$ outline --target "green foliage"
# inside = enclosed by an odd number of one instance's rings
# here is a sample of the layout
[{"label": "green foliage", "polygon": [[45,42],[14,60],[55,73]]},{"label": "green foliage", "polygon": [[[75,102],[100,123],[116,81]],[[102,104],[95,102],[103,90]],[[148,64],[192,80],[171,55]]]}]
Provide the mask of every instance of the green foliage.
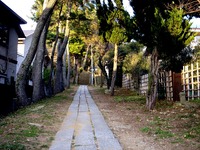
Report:
[{"label": "green foliage", "polygon": [[174,136],[174,134],[173,133],[169,131],[163,130],[161,128],[157,128],[155,131],[155,134],[159,136],[161,138],[169,138]]},{"label": "green foliage", "polygon": [[[183,64],[183,62],[189,59],[186,54],[184,48],[191,42],[195,35],[190,31],[190,26],[189,19],[185,17],[183,9],[178,8],[174,5],[170,5],[170,7],[166,7],[166,5],[170,4],[169,1],[146,1],[132,0],[131,5],[134,11],[135,16],[134,17],[134,24],[133,29],[134,35],[134,39],[138,41],[147,46],[147,51],[150,55],[155,47],[156,47],[158,51],[159,57],[163,62],[166,61],[165,64],[169,66],[173,66],[170,62],[179,61],[179,64]],[[182,56],[183,52],[184,50],[184,54]],[[182,65],[178,65],[179,67]],[[180,68],[175,68],[178,69]]]},{"label": "green foliage", "polygon": [[32,15],[31,19],[35,21],[36,23],[38,21],[40,16],[41,16],[43,9],[43,4],[44,0],[35,0],[35,2],[32,7],[31,10]]},{"label": "green foliage", "polygon": [[0,149],[3,150],[25,150],[25,146],[19,143],[2,143],[4,144],[0,144]]},{"label": "green foliage", "polygon": [[191,60],[194,58],[193,53],[194,55],[194,50],[189,47],[191,46],[188,46],[185,48],[176,55],[169,57],[165,57],[165,60],[160,63],[160,66],[165,70],[170,70],[176,72],[181,72],[183,65],[188,63],[192,61]]},{"label": "green foliage", "polygon": [[84,45],[85,46],[83,41],[78,37],[71,37],[69,43],[70,53],[75,54],[81,55],[84,49]]},{"label": "green foliage", "polygon": [[175,8],[171,11],[168,11],[169,15],[169,17],[166,21],[165,25],[168,31],[169,32],[170,32],[172,36],[177,36],[181,35],[182,30],[183,29],[179,27],[182,25],[182,21],[183,11],[184,10]]},{"label": "green foliage", "polygon": [[117,44],[117,45],[123,42],[126,42],[127,40],[127,36],[125,36],[126,34],[125,35],[126,30],[123,28],[122,28],[117,27],[113,29],[112,32],[111,36],[110,37],[109,42]]},{"label": "green foliage", "polygon": [[38,127],[34,126],[30,126],[30,128],[25,130],[22,130],[21,132],[23,136],[28,137],[37,137],[38,136],[40,131]]},{"label": "green foliage", "polygon": [[135,41],[130,41],[132,42],[121,44],[119,47],[120,53],[121,53],[125,56],[130,53],[132,52],[133,53],[138,53],[142,51],[144,47],[145,46],[140,43]]},{"label": "green foliage", "polygon": [[123,68],[122,68],[124,73],[130,73],[136,76],[140,74],[142,74],[143,71],[147,71],[149,67],[149,59],[144,57],[143,52],[144,46],[137,42],[133,41],[129,43],[127,43],[120,45],[119,50],[119,60],[123,62]]},{"label": "green foliage", "polygon": [[51,73],[51,69],[47,68],[44,68],[43,76],[45,84],[47,84],[49,80]]},{"label": "green foliage", "polygon": [[147,58],[144,58],[143,53],[144,52],[139,52],[141,53],[130,53],[127,55],[126,56],[124,60],[123,61],[123,72],[128,73],[130,73],[136,75],[142,74],[143,71],[147,71],[149,68],[149,63],[150,65],[149,61],[151,61]]},{"label": "green foliage", "polygon": [[198,124],[194,125],[196,126],[191,126],[190,129],[185,132],[184,133],[184,138],[189,139],[198,138],[200,141],[199,133],[200,135],[200,125]]},{"label": "green foliage", "polygon": [[131,22],[130,21],[131,19],[129,13],[124,10],[123,6],[122,1],[118,0],[115,0],[116,7],[114,7],[113,1],[110,0],[107,5],[104,0],[102,5],[100,1],[97,1],[97,14],[99,21],[99,26],[100,26],[99,30],[99,34],[104,42],[109,42],[117,45],[123,42],[125,42],[129,39],[130,40],[129,36],[130,32],[127,31],[129,31],[128,28]]},{"label": "green foliage", "polygon": [[140,131],[145,133],[149,133],[151,130],[151,128],[149,127],[144,127],[140,128]]},{"label": "green foliage", "polygon": [[199,42],[195,47],[194,50],[194,58],[193,56],[194,61],[199,60],[200,58],[200,39]]},{"label": "green foliage", "polygon": [[191,100],[190,101],[190,102],[199,103],[200,105],[200,99],[196,99],[198,98]]}]

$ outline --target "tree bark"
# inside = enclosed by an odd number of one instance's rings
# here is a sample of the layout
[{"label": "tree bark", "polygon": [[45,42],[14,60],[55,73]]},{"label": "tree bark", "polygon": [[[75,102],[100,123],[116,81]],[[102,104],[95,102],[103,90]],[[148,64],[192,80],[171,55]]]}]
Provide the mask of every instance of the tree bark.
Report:
[{"label": "tree bark", "polygon": [[107,73],[106,72],[105,67],[102,63],[102,60],[103,56],[99,56],[98,63],[99,68],[101,69],[102,73],[105,77],[107,82],[107,89],[111,88],[110,87],[110,79]]},{"label": "tree bark", "polygon": [[56,36],[55,41],[53,45],[51,56],[50,69],[50,76],[48,82],[45,86],[46,90],[46,95],[47,97],[51,97],[52,96],[54,92],[53,93],[53,88],[54,88],[52,84],[53,82],[54,66],[54,57],[56,49],[57,43],[58,43],[59,35],[60,21],[59,17],[60,18],[63,6],[61,6],[60,11],[58,16],[58,20],[56,30]]},{"label": "tree bark", "polygon": [[[40,42],[39,42],[37,51],[35,59],[33,65],[32,77],[33,83],[33,88],[32,101],[35,102],[39,100],[44,98],[45,96],[44,84],[43,77],[43,69],[44,57],[46,49],[46,38],[50,21],[50,19],[49,17],[40,37]],[[48,0],[45,0],[43,4],[43,11],[46,7],[48,2]]]},{"label": "tree bark", "polygon": [[57,57],[56,68],[55,72],[54,85],[54,94],[56,94],[64,90],[63,80],[62,67],[63,63],[62,56],[59,57],[58,55],[62,52],[59,51],[61,51],[61,47],[62,43],[61,39],[59,37],[56,48],[57,52]]},{"label": "tree bark", "polygon": [[155,106],[156,102],[157,94],[157,79],[159,66],[158,53],[156,48],[154,48],[154,49],[151,56],[151,64],[150,71],[148,79],[148,89],[146,97],[146,106],[148,110],[153,110]]},{"label": "tree bark", "polygon": [[[66,49],[63,56],[63,68],[62,66],[63,70],[62,68],[63,76],[63,82],[65,88],[67,84],[66,68],[66,60],[67,62],[66,55],[67,57],[66,53],[67,51]],[[67,49],[67,47],[65,48]]]},{"label": "tree bark", "polygon": [[104,83],[104,80],[102,71],[101,69],[100,82],[100,88],[102,88]]},{"label": "tree bark", "polygon": [[111,87],[110,91],[111,89],[111,96],[115,95],[114,94],[114,89],[116,77],[117,72],[117,68],[118,54],[118,46],[119,45],[115,44],[114,57],[114,58],[113,62],[114,60],[113,65],[113,71],[112,76]]},{"label": "tree bark", "polygon": [[86,62],[88,57],[88,53],[90,48],[90,45],[87,46],[86,54],[83,61],[82,68],[85,69]]},{"label": "tree bark", "polygon": [[79,66],[80,68],[79,59],[79,55],[76,55],[75,60],[76,67],[75,78],[75,84],[78,85],[79,73]]},{"label": "tree bark", "polygon": [[69,20],[68,20],[71,10],[71,1],[69,1],[68,10],[67,18],[66,21],[65,36],[63,42],[61,46],[61,48],[57,56],[56,72],[55,77],[54,92],[55,94],[63,91],[64,90],[63,77],[63,72],[62,68],[63,64],[63,55],[65,51],[67,45],[70,32],[69,27]]},{"label": "tree bark", "polygon": [[38,44],[39,42],[40,36],[45,25],[48,19],[51,15],[54,8],[56,4],[57,0],[49,0],[49,1],[46,8],[44,9],[40,18],[37,24],[35,31],[33,35],[33,39],[31,43],[31,45],[27,54],[27,55],[21,65],[18,72],[16,82],[16,93],[19,101],[18,102],[20,106],[24,106],[29,104],[25,88],[26,86],[27,78],[27,74],[30,66],[36,53]]},{"label": "tree bark", "polygon": [[66,50],[67,56],[68,65],[67,78],[67,83],[66,88],[70,88],[70,77],[71,69],[70,56],[69,47],[69,43],[68,41],[67,48],[67,52]]},{"label": "tree bark", "polygon": [[[45,48],[46,34],[47,30],[45,29],[44,29],[41,35],[40,39],[40,43],[39,43],[37,52],[33,65],[32,77],[33,83],[33,88],[32,101],[35,102],[40,99],[44,98],[45,96],[44,87],[43,76],[42,69],[43,71],[43,66],[45,50],[46,46]],[[45,26],[45,28],[49,28],[47,27]]]},{"label": "tree bark", "polygon": [[93,50],[91,46],[91,84],[93,87],[94,83],[94,59],[93,56],[94,58],[93,54]]}]

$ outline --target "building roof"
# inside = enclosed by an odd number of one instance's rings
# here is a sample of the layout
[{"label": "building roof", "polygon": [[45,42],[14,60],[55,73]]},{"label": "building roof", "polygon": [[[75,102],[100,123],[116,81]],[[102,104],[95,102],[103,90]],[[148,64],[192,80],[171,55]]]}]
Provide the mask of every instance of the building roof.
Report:
[{"label": "building roof", "polygon": [[33,34],[34,32],[34,30],[23,30],[26,37],[27,37]]},{"label": "building roof", "polygon": [[27,22],[23,19],[11,9],[5,4],[0,0],[0,23],[3,24],[4,24],[10,27],[14,27],[15,28],[17,33],[20,38],[26,37],[25,36],[20,26],[20,24],[26,24]]}]

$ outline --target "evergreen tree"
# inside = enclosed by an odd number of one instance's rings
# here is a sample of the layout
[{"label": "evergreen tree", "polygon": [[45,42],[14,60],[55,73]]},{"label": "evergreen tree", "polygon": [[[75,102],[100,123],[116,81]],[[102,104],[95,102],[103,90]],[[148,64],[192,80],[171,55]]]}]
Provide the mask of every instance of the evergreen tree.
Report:
[{"label": "evergreen tree", "polygon": [[[155,107],[157,91],[157,78],[159,66],[159,59],[166,60],[166,58],[170,58],[179,54],[191,41],[194,37],[194,33],[191,33],[190,28],[191,24],[190,24],[188,19],[184,17],[184,11],[180,8],[175,5],[169,1],[146,0],[146,1],[135,0],[131,0],[130,3],[134,11],[135,16],[134,17],[134,25],[133,30],[135,38],[134,39],[147,46],[147,53],[151,54],[151,63],[149,75],[149,82],[147,94],[146,99],[146,107],[150,110]],[[165,7],[169,5],[172,7]]]},{"label": "evergreen tree", "polygon": [[104,0],[102,5],[100,2],[100,0],[96,0],[97,4],[97,15],[99,19],[99,26],[100,26],[99,30],[99,34],[105,42],[108,42],[113,44],[114,46],[114,51],[113,68],[111,86],[110,88],[111,92],[111,96],[115,95],[114,94],[114,88],[116,77],[117,70],[118,54],[118,47],[122,42],[126,42],[129,38],[129,32],[128,27],[130,27],[130,16],[126,10],[125,12],[123,5],[122,0],[115,0],[116,8],[114,5],[112,1],[110,0],[108,0],[108,5],[107,5]]}]

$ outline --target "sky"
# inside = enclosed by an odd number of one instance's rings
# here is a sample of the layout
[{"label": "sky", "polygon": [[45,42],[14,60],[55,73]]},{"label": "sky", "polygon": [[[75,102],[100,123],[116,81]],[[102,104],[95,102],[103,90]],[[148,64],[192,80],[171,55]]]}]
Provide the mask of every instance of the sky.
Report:
[{"label": "sky", "polygon": [[[31,13],[31,7],[34,3],[35,0],[0,0],[3,2],[15,12],[28,23],[25,25],[21,25],[22,29],[25,30],[34,30],[36,25],[36,23],[35,23],[30,19]],[[200,18],[196,19],[192,19],[192,27],[196,28],[200,28]],[[132,14],[133,12],[131,8],[129,7],[127,6],[129,6],[129,2],[128,1],[130,0],[123,0],[124,5],[128,12]]]},{"label": "sky", "polygon": [[31,8],[34,3],[35,0],[0,0],[4,3],[11,9],[27,22],[27,24],[23,25],[21,25],[22,29],[25,30],[34,30],[36,25],[36,23],[35,23],[30,19],[31,13]]}]

